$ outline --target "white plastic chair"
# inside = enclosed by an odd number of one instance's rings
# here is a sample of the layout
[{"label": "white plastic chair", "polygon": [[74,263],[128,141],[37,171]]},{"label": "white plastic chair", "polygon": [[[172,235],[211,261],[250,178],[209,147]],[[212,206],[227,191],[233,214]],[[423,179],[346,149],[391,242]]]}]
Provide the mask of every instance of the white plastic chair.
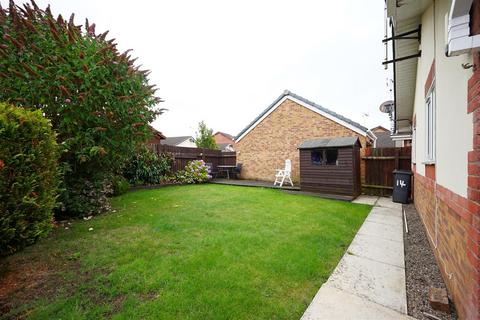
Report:
[{"label": "white plastic chair", "polygon": [[281,188],[286,179],[293,187],[293,183],[291,179],[291,161],[292,160],[288,159],[286,160],[285,161],[285,168],[283,169],[278,169],[276,170],[274,186],[278,185],[277,184],[277,182]]}]

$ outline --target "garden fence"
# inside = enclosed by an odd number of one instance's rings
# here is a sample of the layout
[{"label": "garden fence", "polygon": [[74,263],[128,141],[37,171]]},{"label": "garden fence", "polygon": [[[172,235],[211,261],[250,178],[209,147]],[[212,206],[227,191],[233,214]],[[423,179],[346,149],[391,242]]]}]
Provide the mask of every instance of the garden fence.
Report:
[{"label": "garden fence", "polygon": [[236,152],[222,152],[221,150],[217,150],[202,148],[195,148],[181,147],[158,144],[150,144],[149,147],[158,154],[171,153],[174,159],[172,166],[172,171],[176,172],[184,169],[188,162],[194,160],[202,160],[206,163],[211,163],[215,171],[218,171],[217,166],[220,165],[236,165]]},{"label": "garden fence", "polygon": [[365,155],[361,158],[365,165],[365,171],[364,184],[362,184],[362,192],[374,195],[388,196],[392,194],[393,186],[393,171],[397,169],[406,170],[411,170],[411,147],[403,147],[399,148],[365,148]]}]

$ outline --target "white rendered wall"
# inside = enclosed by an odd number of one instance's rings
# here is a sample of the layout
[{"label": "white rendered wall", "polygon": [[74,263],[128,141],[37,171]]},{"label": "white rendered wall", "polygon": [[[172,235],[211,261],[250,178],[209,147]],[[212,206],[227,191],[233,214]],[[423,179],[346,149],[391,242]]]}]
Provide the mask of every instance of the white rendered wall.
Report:
[{"label": "white rendered wall", "polygon": [[453,57],[445,57],[445,16],[449,10],[451,1],[442,0],[436,2],[436,30],[438,30],[436,38],[437,50],[436,65],[438,74],[436,86],[437,90],[437,152],[436,179],[439,184],[462,196],[467,197],[468,153],[473,147],[473,124],[472,115],[467,113],[468,80],[472,75],[472,69],[465,70],[461,64],[467,62],[472,63],[472,58],[470,54],[465,54]]},{"label": "white rendered wall", "polygon": [[[416,116],[417,139],[415,144],[416,148],[416,169],[419,174],[425,175],[425,146],[426,142],[425,133],[425,83],[432,63],[435,56],[436,116],[436,160],[435,165],[437,183],[462,196],[467,197],[467,179],[468,151],[472,150],[473,134],[472,114],[467,114],[467,103],[468,81],[472,74],[471,69],[465,70],[461,64],[467,62],[472,63],[472,55],[466,54],[455,57],[445,57],[445,16],[450,8],[451,0],[437,0],[434,5],[430,6],[422,16],[422,42],[421,46],[422,54],[418,62],[414,112]],[[435,29],[435,42],[432,36]],[[435,25],[433,18],[435,10]]]},{"label": "white rendered wall", "polygon": [[414,117],[416,117],[416,140],[414,144],[416,157],[416,172],[424,176],[425,174],[425,167],[423,163],[425,160],[425,144],[426,140],[425,129],[425,101],[424,86],[430,70],[431,65],[434,59],[434,45],[433,4],[423,13],[421,21],[422,25],[421,36],[421,42],[420,49],[422,52],[421,56],[418,60],[414,106]]}]

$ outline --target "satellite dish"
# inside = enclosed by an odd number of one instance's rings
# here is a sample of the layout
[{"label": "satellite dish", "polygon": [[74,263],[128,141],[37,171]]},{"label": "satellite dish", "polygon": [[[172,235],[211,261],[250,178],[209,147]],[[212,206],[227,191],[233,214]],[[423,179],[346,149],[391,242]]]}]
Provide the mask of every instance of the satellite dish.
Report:
[{"label": "satellite dish", "polygon": [[394,101],[393,100],[389,100],[382,103],[379,108],[381,112],[386,113],[391,113],[393,109],[394,103]]}]

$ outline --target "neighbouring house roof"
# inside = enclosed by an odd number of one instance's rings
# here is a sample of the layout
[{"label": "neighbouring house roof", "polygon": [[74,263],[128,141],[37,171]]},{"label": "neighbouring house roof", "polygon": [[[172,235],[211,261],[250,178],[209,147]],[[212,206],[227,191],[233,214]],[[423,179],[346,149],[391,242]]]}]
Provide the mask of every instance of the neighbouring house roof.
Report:
[{"label": "neighbouring house roof", "polygon": [[313,139],[307,140],[301,143],[298,147],[298,149],[311,149],[319,148],[342,147],[346,147],[353,146],[357,144],[360,145],[359,138],[357,137],[341,137],[337,138],[329,138]]},{"label": "neighbouring house roof", "polygon": [[390,130],[380,125],[370,129],[370,131],[374,132],[376,134],[378,132],[386,132],[390,133]]},{"label": "neighbouring house roof", "polygon": [[219,131],[214,134],[215,135],[220,134],[232,140],[236,137],[233,137],[235,136],[222,132]]},{"label": "neighbouring house roof", "polygon": [[194,140],[192,136],[179,136],[177,137],[168,137],[161,141],[161,144],[166,145],[171,145],[175,146],[181,144],[181,143],[191,139],[192,140]]},{"label": "neighbouring house roof", "polygon": [[251,130],[256,126],[287,99],[289,99],[307,108],[356,132],[365,136],[367,135],[367,128],[354,121],[326,108],[319,105],[288,90],[285,90],[280,96],[261,113],[248,125],[236,136],[235,141],[238,142]]},{"label": "neighbouring house roof", "polygon": [[161,140],[166,139],[166,136],[161,132],[157,130],[153,127],[149,125],[149,127],[153,135]]},{"label": "neighbouring house roof", "polygon": [[390,132],[376,132],[375,134],[377,138],[375,142],[375,147],[378,148],[388,148],[395,147],[395,142],[392,140]]}]

